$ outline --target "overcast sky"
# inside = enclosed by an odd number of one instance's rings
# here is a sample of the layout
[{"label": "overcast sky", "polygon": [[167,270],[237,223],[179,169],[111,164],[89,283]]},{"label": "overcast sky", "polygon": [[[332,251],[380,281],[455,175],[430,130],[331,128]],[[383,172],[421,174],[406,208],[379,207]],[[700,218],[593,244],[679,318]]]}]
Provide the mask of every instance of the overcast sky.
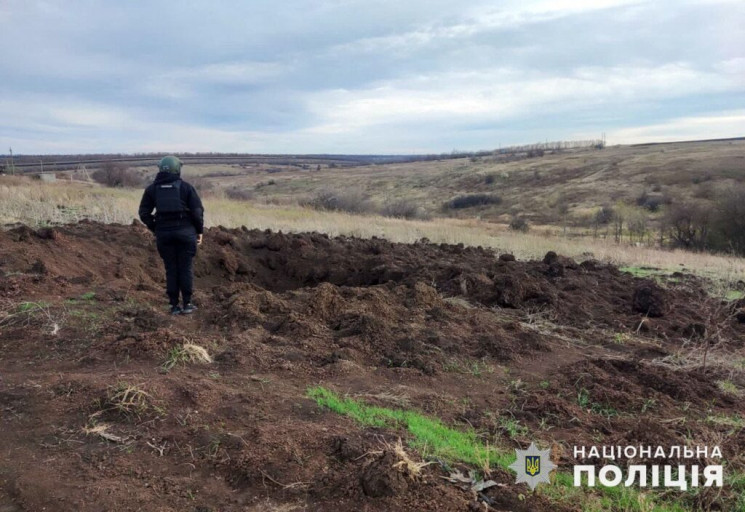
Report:
[{"label": "overcast sky", "polygon": [[424,153],[487,149],[536,141],[599,138],[604,131],[610,144],[688,139],[745,136],[745,1],[504,0],[246,0],[242,1],[160,0],[0,0],[0,152],[24,153],[133,152],[152,151],[224,151],[278,153]]}]

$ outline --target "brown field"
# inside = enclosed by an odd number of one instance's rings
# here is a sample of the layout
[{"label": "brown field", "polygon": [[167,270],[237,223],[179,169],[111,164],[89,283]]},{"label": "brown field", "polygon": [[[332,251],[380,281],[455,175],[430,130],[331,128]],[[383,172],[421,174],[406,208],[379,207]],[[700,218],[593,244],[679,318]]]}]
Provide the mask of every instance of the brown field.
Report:
[{"label": "brown field", "polygon": [[[589,236],[579,217],[607,201],[633,200],[644,186],[680,198],[693,196],[701,182],[724,188],[743,179],[743,142],[736,141],[618,148],[500,162],[486,158],[319,170],[205,165],[184,168],[203,188],[209,228],[195,263],[197,313],[185,318],[165,314],[162,266],[151,234],[134,219],[141,192],[66,179],[44,184],[26,177],[0,175],[0,335],[0,512],[134,510],[213,512],[407,510],[622,511],[743,510],[745,490],[745,407],[745,301],[742,297],[745,260],[731,256],[666,250]],[[620,488],[615,492],[570,486],[574,445],[721,446],[725,461],[725,486],[684,491]],[[312,209],[301,204],[329,187],[361,195],[378,207],[395,198],[416,202],[435,215],[430,221]],[[506,468],[515,450],[533,442],[550,449],[559,470],[533,493]],[[453,211],[440,208],[455,196],[474,193],[499,193],[502,204]],[[528,234],[509,230],[505,224],[517,207],[534,225]],[[550,202],[570,204],[559,223]],[[248,200],[229,200],[230,190],[249,190]],[[476,493],[470,484],[491,479],[495,485]],[[473,476],[465,483],[452,482],[456,471]],[[335,406],[324,395],[355,400]],[[679,464],[671,457],[654,463]]]},{"label": "brown field", "polygon": [[[308,234],[285,235],[255,230],[210,228],[196,263],[198,313],[190,317],[169,317],[163,310],[162,272],[150,233],[142,227],[86,223],[35,230],[21,227],[0,233],[0,362],[2,418],[0,507],[4,510],[163,510],[257,511],[262,510],[469,510],[489,508],[496,510],[730,510],[740,505],[743,439],[741,394],[745,391],[745,329],[736,316],[738,305],[710,297],[697,278],[682,275],[659,286],[595,261],[580,264],[560,258],[544,262],[498,261],[493,251],[452,245],[406,244]],[[574,462],[571,446],[602,444],[720,445],[727,461],[727,487],[673,495],[629,490],[618,496],[567,487],[558,481],[531,493],[497,460],[532,441],[551,448],[564,480]],[[478,465],[434,452],[403,424],[365,426],[320,406],[308,395],[318,386],[365,403],[435,418],[455,432],[469,432],[488,456]],[[442,479],[455,471],[476,470],[499,484],[476,495]],[[638,301],[651,288],[651,303]]]}]

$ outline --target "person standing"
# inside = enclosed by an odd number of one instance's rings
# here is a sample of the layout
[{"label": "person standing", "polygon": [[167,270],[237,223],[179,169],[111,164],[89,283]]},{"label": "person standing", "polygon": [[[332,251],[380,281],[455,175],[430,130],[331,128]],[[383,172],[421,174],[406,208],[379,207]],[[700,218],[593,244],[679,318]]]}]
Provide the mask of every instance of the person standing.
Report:
[{"label": "person standing", "polygon": [[[159,171],[153,183],[146,188],[142,197],[138,212],[140,220],[155,234],[157,249],[164,263],[166,274],[166,290],[170,304],[170,314],[192,314],[198,308],[192,303],[193,285],[193,260],[197,251],[197,246],[202,243],[204,224],[204,209],[200,198],[195,188],[181,179],[181,169],[183,164],[175,155],[162,158],[158,166]],[[179,296],[183,302],[183,308],[179,304]]]}]

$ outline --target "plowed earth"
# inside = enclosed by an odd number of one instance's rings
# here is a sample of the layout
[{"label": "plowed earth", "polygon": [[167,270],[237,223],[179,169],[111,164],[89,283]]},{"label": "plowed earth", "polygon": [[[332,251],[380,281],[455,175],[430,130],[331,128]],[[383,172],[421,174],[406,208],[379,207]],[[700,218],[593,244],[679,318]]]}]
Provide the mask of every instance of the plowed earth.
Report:
[{"label": "plowed earth", "polygon": [[[193,316],[166,315],[162,266],[151,235],[144,227],[82,223],[51,229],[16,228],[0,234],[0,511],[52,511],[485,510],[472,494],[444,480],[441,466],[428,465],[417,480],[398,472],[390,445],[408,433],[394,428],[370,428],[319,407],[305,393],[318,384],[373,405],[413,409],[459,428],[473,428],[507,451],[538,441],[552,445],[560,467],[573,465],[571,445],[680,445],[721,443],[727,458],[745,450],[745,435],[705,418],[741,416],[743,402],[716,383],[726,379],[744,385],[714,361],[741,353],[745,330],[730,306],[710,299],[696,279],[684,276],[661,287],[594,261],[578,263],[550,253],[543,262],[510,261],[489,250],[423,242],[409,245],[373,240],[211,228],[195,262],[197,312]],[[484,492],[494,510],[577,510],[572,503],[557,504],[514,483],[514,474],[499,469],[491,475],[500,485]],[[213,363],[176,362],[166,371],[163,363],[185,342],[202,346],[215,358]],[[709,339],[713,328],[719,333],[707,369],[683,360]],[[725,498],[713,492],[696,497],[715,508],[726,508]],[[523,428],[509,431],[507,419]]]}]

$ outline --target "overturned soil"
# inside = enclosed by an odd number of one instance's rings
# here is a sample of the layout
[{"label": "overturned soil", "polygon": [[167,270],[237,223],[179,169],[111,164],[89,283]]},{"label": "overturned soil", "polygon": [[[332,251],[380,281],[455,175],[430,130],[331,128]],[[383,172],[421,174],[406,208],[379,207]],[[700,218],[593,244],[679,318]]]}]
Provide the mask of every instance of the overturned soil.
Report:
[{"label": "overturned soil", "polygon": [[[565,468],[573,464],[571,445],[682,445],[718,443],[732,460],[745,449],[745,437],[719,418],[740,417],[745,410],[736,392],[745,383],[721,362],[742,357],[745,324],[738,322],[739,306],[711,299],[698,279],[688,276],[660,285],[592,260],[577,262],[551,253],[542,261],[513,261],[487,249],[430,243],[398,244],[379,239],[332,238],[318,233],[290,234],[241,229],[210,228],[195,262],[197,312],[193,316],[167,316],[162,267],[152,236],[143,226],[81,224],[37,230],[21,227],[0,233],[0,454],[0,511],[67,511],[476,510],[578,510],[576,503],[557,503],[514,482],[514,474],[499,470],[490,477],[500,483],[480,496],[447,482],[441,465],[427,465],[417,477],[400,472],[390,446],[406,431],[365,427],[317,406],[305,393],[318,384],[372,404],[417,410],[459,428],[474,428],[492,444],[510,450],[538,441],[553,447],[557,464]],[[214,358],[210,363],[177,359],[183,344],[199,344]],[[727,509],[727,496],[703,492],[690,505]],[[708,367],[703,367],[702,355],[707,344]]]}]

